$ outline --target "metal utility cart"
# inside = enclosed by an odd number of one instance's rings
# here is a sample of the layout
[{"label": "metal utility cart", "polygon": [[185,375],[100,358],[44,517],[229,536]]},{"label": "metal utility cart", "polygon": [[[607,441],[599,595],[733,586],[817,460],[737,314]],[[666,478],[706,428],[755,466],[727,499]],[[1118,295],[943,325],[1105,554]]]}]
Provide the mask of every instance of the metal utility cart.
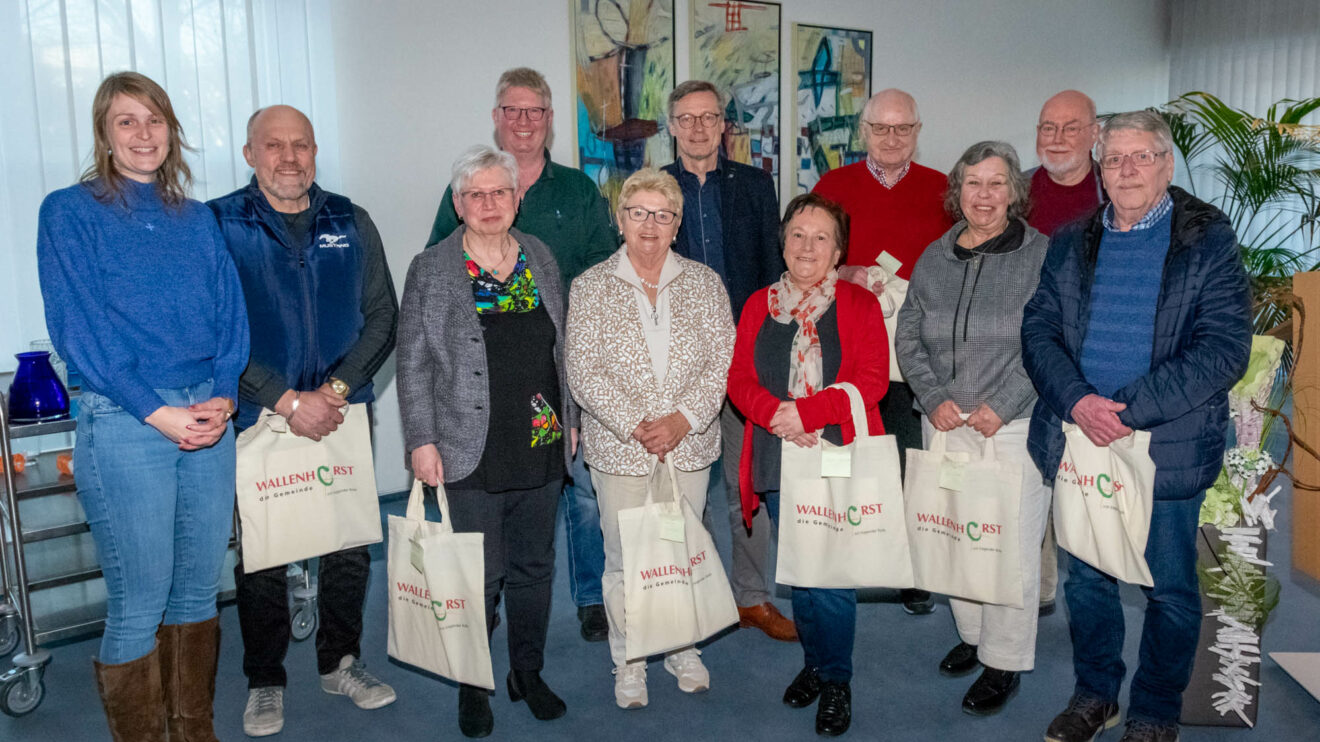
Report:
[{"label": "metal utility cart", "polygon": [[[22,642],[22,652],[12,655],[12,668],[0,676],[0,711],[18,717],[37,709],[44,697],[43,674],[51,653],[39,647],[43,643],[98,630],[103,624],[104,604],[78,606],[35,619],[31,600],[34,592],[96,579],[102,575],[94,557],[85,558],[87,548],[72,548],[69,558],[33,569],[27,552],[30,546],[89,533],[89,528],[75,499],[70,496],[75,490],[73,477],[57,472],[57,451],[41,453],[22,475],[13,471],[13,440],[69,432],[76,428],[74,419],[10,427],[7,399],[0,393],[0,453],[4,458],[4,491],[0,503],[0,658],[10,653]],[[29,523],[23,524],[22,504],[31,502]]]}]

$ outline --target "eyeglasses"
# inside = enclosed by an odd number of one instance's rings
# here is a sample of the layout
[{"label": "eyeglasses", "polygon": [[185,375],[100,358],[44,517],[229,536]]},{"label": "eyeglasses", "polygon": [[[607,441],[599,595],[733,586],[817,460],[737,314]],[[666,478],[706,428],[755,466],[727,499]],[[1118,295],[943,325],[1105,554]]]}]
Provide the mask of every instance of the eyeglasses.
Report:
[{"label": "eyeglasses", "polygon": [[919,125],[919,122],[891,125],[881,123],[871,122],[863,120],[862,123],[869,126],[873,135],[879,137],[887,136],[891,131],[900,137],[906,137],[912,134]]},{"label": "eyeglasses", "polygon": [[1126,160],[1130,159],[1133,165],[1137,167],[1149,167],[1155,164],[1160,157],[1169,154],[1169,150],[1158,152],[1147,150],[1143,150],[1125,154],[1108,154],[1101,157],[1099,161],[1102,168],[1111,170],[1120,168]]},{"label": "eyeglasses", "polygon": [[674,121],[678,123],[679,127],[685,129],[690,129],[699,120],[704,128],[710,128],[723,119],[722,114],[711,112],[707,112],[699,115],[689,114],[684,114],[672,117]]},{"label": "eyeglasses", "polygon": [[1082,129],[1090,126],[1073,121],[1063,125],[1060,125],[1053,122],[1045,122],[1038,124],[1037,129],[1038,133],[1044,137],[1051,138],[1061,131],[1065,138],[1071,139],[1076,137],[1081,133]]},{"label": "eyeglasses", "polygon": [[544,107],[530,107],[502,106],[501,109],[506,120],[511,121],[517,121],[524,113],[529,121],[536,122],[542,120],[548,108]]},{"label": "eyeglasses", "polygon": [[668,225],[673,223],[677,216],[676,212],[669,210],[662,209],[653,211],[640,206],[625,206],[623,210],[631,221],[641,223],[646,221],[648,217],[654,217],[656,223],[660,225]]},{"label": "eyeglasses", "polygon": [[512,188],[500,188],[485,192],[473,190],[462,192],[461,195],[467,205],[474,206],[493,202],[499,204],[511,199],[514,192]]}]

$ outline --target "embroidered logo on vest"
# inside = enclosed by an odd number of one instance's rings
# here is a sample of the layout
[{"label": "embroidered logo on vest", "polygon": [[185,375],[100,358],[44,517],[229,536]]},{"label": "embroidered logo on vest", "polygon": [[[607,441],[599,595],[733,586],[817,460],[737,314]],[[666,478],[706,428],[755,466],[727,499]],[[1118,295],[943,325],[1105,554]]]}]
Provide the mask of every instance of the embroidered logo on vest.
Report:
[{"label": "embroidered logo on vest", "polygon": [[322,234],[318,236],[317,248],[349,248],[348,235],[344,234]]}]

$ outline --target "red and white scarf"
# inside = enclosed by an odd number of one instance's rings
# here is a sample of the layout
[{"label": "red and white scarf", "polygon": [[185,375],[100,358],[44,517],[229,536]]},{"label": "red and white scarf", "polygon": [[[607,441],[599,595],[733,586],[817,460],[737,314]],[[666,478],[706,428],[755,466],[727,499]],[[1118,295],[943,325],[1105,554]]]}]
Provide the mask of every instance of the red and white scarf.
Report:
[{"label": "red and white scarf", "polygon": [[794,283],[787,272],[770,287],[768,296],[769,316],[781,325],[796,321],[800,324],[792,342],[788,393],[790,398],[804,398],[816,394],[823,386],[822,351],[816,323],[834,302],[838,273],[832,268],[823,279],[804,290]]}]

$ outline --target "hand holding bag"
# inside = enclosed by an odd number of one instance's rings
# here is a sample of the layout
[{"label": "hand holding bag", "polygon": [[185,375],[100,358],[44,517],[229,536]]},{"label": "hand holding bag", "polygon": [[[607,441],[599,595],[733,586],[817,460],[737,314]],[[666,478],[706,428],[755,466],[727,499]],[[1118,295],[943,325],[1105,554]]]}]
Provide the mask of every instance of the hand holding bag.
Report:
[{"label": "hand holding bag", "polygon": [[425,520],[423,485],[418,479],[412,487],[405,517],[389,516],[388,570],[389,591],[388,656],[455,681],[494,690],[494,684],[485,610],[483,533],[454,533],[443,484],[436,488],[441,518],[440,523]]},{"label": "hand holding bag", "polygon": [[1059,546],[1088,564],[1125,582],[1149,587],[1154,584],[1144,554],[1148,538],[1153,501],[1155,466],[1149,455],[1150,432],[1138,430],[1106,447],[1098,447],[1074,424],[1064,422],[1065,448],[1054,482],[1053,513],[1055,532]]},{"label": "hand holding bag", "polygon": [[937,431],[931,438],[929,450],[908,449],[905,489],[908,534],[911,544],[916,587],[968,600],[1022,608],[1023,594],[1020,554],[1020,520],[1022,464],[997,459],[995,438],[984,438],[967,427],[968,434],[983,442],[979,459],[968,453],[947,451],[948,432]]},{"label": "hand holding bag", "polygon": [[245,574],[354,547],[381,542],[382,535],[366,404],[348,404],[342,425],[318,442],[292,433],[282,415],[264,409],[256,423],[237,438],[236,494],[241,526],[242,560]]},{"label": "hand holding bag", "polygon": [[[833,384],[849,395],[856,436],[851,444],[836,447],[822,439],[813,447],[802,448],[786,441],[781,447],[781,465],[779,537],[776,582],[801,587],[838,588],[880,587],[908,588],[914,585],[896,441],[892,435],[871,436],[860,392],[850,383]],[[834,461],[847,462],[848,476],[830,476],[841,471],[832,466]]]},{"label": "hand holding bag", "polygon": [[739,621],[737,609],[727,577],[710,535],[681,492],[671,457],[667,465],[674,500],[667,502],[654,502],[654,490],[659,478],[657,468],[648,484],[646,501],[641,506],[618,511],[624,576],[626,655],[629,661],[690,646]]}]

